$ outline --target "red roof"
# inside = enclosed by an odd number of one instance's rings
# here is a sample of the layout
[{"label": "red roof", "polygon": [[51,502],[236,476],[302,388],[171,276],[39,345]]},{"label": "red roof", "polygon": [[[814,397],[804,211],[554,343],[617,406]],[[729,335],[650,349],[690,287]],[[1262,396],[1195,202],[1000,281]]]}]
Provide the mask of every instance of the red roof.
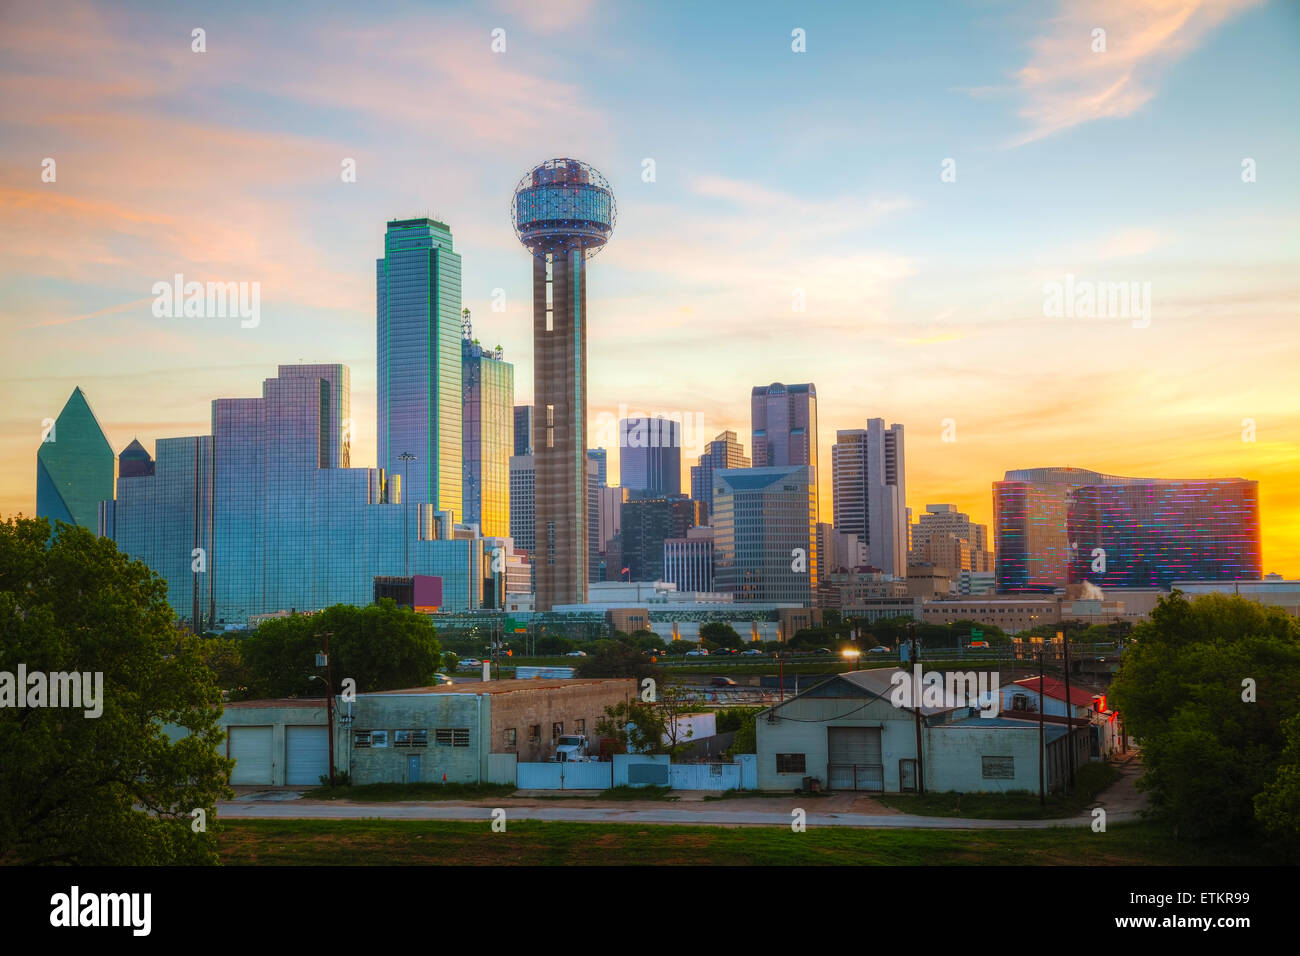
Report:
[{"label": "red roof", "polygon": [[[1053,677],[1045,677],[1043,694],[1047,697],[1064,701],[1066,697],[1064,682]],[[1072,705],[1093,708],[1093,699],[1096,695],[1072,685],[1069,697]],[[1039,691],[1039,677],[1032,677],[1013,682],[1035,692]]]}]

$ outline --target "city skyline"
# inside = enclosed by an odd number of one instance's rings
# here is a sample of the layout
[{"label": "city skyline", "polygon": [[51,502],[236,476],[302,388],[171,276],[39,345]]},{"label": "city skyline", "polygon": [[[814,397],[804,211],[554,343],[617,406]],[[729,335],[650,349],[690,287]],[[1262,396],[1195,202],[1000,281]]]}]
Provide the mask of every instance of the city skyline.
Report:
[{"label": "city skyline", "polygon": [[[753,456],[747,396],[762,382],[815,382],[819,400],[817,476],[825,519],[835,432],[879,416],[908,428],[907,506],[943,500],[992,526],[992,486],[1007,470],[1052,466],[1174,478],[1242,478],[1259,482],[1264,571],[1300,577],[1300,398],[1290,384],[1298,348],[1287,334],[1296,296],[1294,129],[1266,121],[1292,105],[1282,91],[1296,67],[1283,56],[1276,88],[1251,82],[1249,64],[1294,34],[1296,12],[1282,4],[1193,4],[1179,25],[1138,6],[1106,8],[1113,56],[1074,71],[1051,60],[1078,18],[1037,15],[1029,6],[960,10],[928,40],[952,57],[950,68],[906,66],[918,50],[907,11],[877,11],[834,29],[816,14],[760,8],[744,24],[675,6],[653,37],[693,24],[671,56],[683,69],[674,78],[662,51],[648,63],[664,93],[713,78],[720,98],[758,70],[795,89],[767,107],[751,92],[741,118],[690,105],[678,116],[641,109],[642,133],[615,116],[643,73],[593,93],[546,58],[575,50],[587,29],[610,32],[619,50],[635,48],[642,14],[573,5],[593,22],[561,38],[523,6],[384,13],[357,42],[371,50],[404,34],[442,33],[464,87],[464,139],[433,160],[411,148],[422,141],[373,91],[439,66],[415,65],[416,44],[395,42],[390,64],[360,75],[329,16],[290,44],[272,16],[255,45],[239,9],[203,13],[210,42],[204,59],[189,50],[190,15],[72,4],[56,32],[18,9],[4,12],[10,110],[0,131],[9,242],[0,293],[6,409],[0,470],[0,514],[36,513],[30,454],[74,387],[84,389],[116,455],[137,437],[156,455],[158,440],[207,433],[212,398],[253,394],[280,364],[341,363],[354,369],[352,467],[378,463],[372,272],[387,220],[426,211],[451,225],[464,266],[464,295],[486,342],[501,342],[518,367],[517,398],[533,393],[528,278],[501,212],[514,179],[546,154],[583,156],[608,175],[621,201],[620,233],[592,277],[588,433],[601,413],[677,411],[705,418],[682,458],[684,479],[709,438],[730,429]],[[153,317],[150,288],[178,273],[198,281],[261,282],[261,323]],[[1071,278],[1152,282],[1151,323],[1046,318],[1043,286]],[[808,102],[799,89],[857,90],[888,69],[938,105],[933,116],[907,116],[910,96],[885,93],[864,121],[869,151],[845,127],[834,91]],[[261,78],[241,69],[262,43],[286,52],[272,79],[330,52],[337,102],[288,83],[277,104],[254,102]],[[959,35],[972,29],[1024,69],[1009,76],[962,47]],[[525,79],[557,95],[528,118],[512,85]],[[901,41],[859,65],[855,47],[871,28]],[[770,240],[758,224],[776,208],[798,222],[790,239]],[[1085,94],[1123,77],[1128,91],[1090,110]],[[207,99],[230,107],[220,126],[186,112]],[[510,31],[509,52],[494,61],[487,34],[498,25]],[[706,121],[737,141],[732,149],[700,143]],[[790,52],[792,27],[808,29],[808,53]],[[41,183],[40,157],[58,159],[58,180]],[[1198,131],[1211,122],[1227,147],[1208,147]],[[502,134],[496,116],[518,119],[526,135]],[[1242,157],[1259,161],[1258,181],[1241,181]],[[356,158],[357,182],[340,181],[340,162]],[[83,83],[55,61],[71,50]],[[164,160],[143,144],[167,140],[174,148]],[[956,157],[956,181],[940,179],[947,157]],[[1197,219],[1186,215],[1186,195],[1201,197]],[[655,159],[655,181],[642,181],[643,159]],[[617,447],[608,447],[610,481],[618,474]]]}]

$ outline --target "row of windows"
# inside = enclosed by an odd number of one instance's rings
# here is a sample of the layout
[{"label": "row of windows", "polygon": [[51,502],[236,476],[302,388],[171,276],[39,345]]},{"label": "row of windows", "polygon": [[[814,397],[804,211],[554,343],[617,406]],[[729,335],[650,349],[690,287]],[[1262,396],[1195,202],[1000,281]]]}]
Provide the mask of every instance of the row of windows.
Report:
[{"label": "row of windows", "polygon": [[[392,731],[392,747],[397,748],[424,748],[428,747],[429,733],[427,729],[401,729]],[[444,747],[470,747],[470,730],[466,728],[439,728],[434,731],[435,746]],[[381,749],[389,747],[390,734],[389,730],[367,730],[354,732],[354,747],[361,749]]]},{"label": "row of windows", "polygon": [[[982,778],[987,779],[1015,779],[1014,758],[1009,756],[982,756]],[[776,773],[793,773],[802,774],[806,773],[806,754],[799,753],[795,754],[775,754]]]},{"label": "row of windows", "polygon": [[[503,731],[503,744],[507,747],[516,747],[518,738],[516,728],[508,728]],[[528,743],[541,743],[542,724],[528,725]],[[551,735],[552,739],[557,739],[565,733],[564,722],[553,722]],[[586,734],[585,719],[576,719],[574,723],[574,734]]]}]

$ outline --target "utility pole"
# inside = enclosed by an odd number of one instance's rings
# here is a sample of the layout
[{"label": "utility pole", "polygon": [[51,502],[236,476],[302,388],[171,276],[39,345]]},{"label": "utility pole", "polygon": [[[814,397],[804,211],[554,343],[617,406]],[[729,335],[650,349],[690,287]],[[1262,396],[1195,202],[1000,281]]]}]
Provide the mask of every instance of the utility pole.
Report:
[{"label": "utility pole", "polygon": [[329,775],[330,786],[335,787],[335,756],[333,708],[334,696],[330,658],[329,639],[331,632],[323,632],[319,635],[323,641],[326,675],[325,679],[327,694],[326,700],[327,708],[328,743]]},{"label": "utility pole", "polygon": [[1070,687],[1070,667],[1068,638],[1063,630],[1058,632],[1058,636],[1062,639],[1064,670],[1066,727],[1067,731],[1067,776],[1065,788],[1067,794],[1072,791],[1074,771],[1074,733]]},{"label": "utility pole", "polygon": [[1040,806],[1045,806],[1045,773],[1044,762],[1045,758],[1044,739],[1044,712],[1045,708],[1044,681],[1044,653],[1041,647],[1038,653],[1039,675],[1040,680],[1038,708],[1039,744]]},{"label": "utility pole", "polygon": [[[924,773],[921,705],[921,687],[918,681],[913,690],[913,700],[917,758],[917,790],[919,795],[924,795]],[[913,665],[913,673],[918,665],[919,653],[915,633],[915,621],[908,624],[910,650],[909,657]]]}]

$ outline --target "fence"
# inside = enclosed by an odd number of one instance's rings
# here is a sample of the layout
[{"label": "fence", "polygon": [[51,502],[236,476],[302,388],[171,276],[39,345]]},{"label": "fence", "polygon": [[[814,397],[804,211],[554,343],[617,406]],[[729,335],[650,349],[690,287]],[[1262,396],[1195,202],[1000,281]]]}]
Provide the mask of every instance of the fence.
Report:
[{"label": "fence", "polygon": [[617,755],[614,762],[559,762],[517,763],[516,787],[527,790],[575,790],[608,789],[615,784],[668,786],[675,789],[719,791],[756,788],[756,761],[753,755],[742,755],[733,763],[669,764],[666,757],[645,757],[641,755]]},{"label": "fence", "polygon": [[612,787],[612,764],[608,762],[559,761],[540,763],[517,763],[516,786],[520,789],[554,789],[559,790],[582,789],[608,789]]}]

